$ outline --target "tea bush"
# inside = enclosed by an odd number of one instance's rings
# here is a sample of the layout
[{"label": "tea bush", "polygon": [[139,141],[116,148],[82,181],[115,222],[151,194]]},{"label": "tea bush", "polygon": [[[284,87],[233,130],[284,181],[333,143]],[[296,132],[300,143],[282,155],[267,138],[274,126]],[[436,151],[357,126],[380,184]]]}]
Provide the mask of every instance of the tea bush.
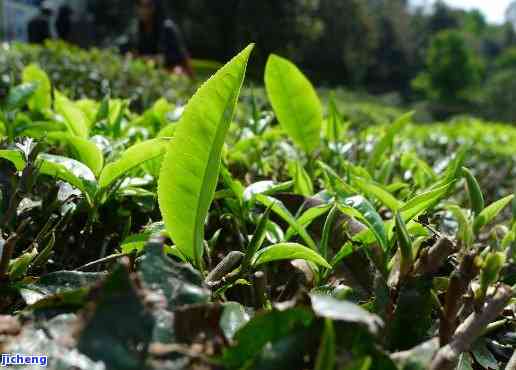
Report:
[{"label": "tea bush", "polygon": [[191,85],[185,77],[171,75],[159,65],[136,58],[120,56],[113,51],[98,49],[84,50],[61,41],[49,41],[44,46],[19,43],[5,44],[0,49],[0,74],[3,85],[19,81],[23,67],[32,63],[40,65],[48,74],[56,88],[67,93],[71,98],[78,99],[82,98],[101,99],[108,94],[114,97],[126,99],[131,99],[134,108],[139,111],[143,110],[161,97],[174,101],[186,99],[191,92]]},{"label": "tea bush", "polygon": [[264,90],[245,88],[246,67],[254,49],[251,44],[202,85],[184,107],[161,97],[141,113],[131,109],[128,99],[102,96],[98,99],[76,99],[35,64],[24,66],[2,100],[0,166],[0,236],[1,342],[4,353],[47,353],[50,368],[107,369],[436,369],[509,368],[514,364],[516,269],[516,203],[512,189],[515,128],[467,119],[448,124],[414,125],[412,112],[398,115],[396,109],[374,112],[383,125],[354,124],[352,114],[342,114],[343,95],[319,93],[298,67],[280,56],[270,55],[264,74]]}]

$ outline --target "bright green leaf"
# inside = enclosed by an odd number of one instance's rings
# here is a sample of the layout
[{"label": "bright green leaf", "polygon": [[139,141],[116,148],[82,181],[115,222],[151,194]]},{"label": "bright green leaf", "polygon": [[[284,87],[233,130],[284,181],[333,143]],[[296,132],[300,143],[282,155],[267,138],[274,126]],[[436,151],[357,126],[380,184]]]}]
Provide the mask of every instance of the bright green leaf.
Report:
[{"label": "bright green leaf", "polygon": [[303,259],[327,268],[331,268],[327,261],[315,251],[311,249],[296,243],[279,243],[260,250],[255,255],[253,259],[252,265],[257,266],[265,263],[282,260]]},{"label": "bright green leaf", "polygon": [[101,173],[99,180],[99,186],[102,188],[107,188],[117,179],[128,174],[128,172],[147,161],[164,156],[169,146],[169,141],[165,139],[152,139],[134,145],[122,153],[119,159],[105,166]]},{"label": "bright green leaf", "polygon": [[[308,227],[314,220],[328,212],[332,208],[332,204],[323,204],[313,207],[309,208],[305,211],[297,218],[296,222],[303,228]],[[297,234],[297,231],[290,225],[285,235],[285,240],[290,240],[293,236]]]},{"label": "bright green leaf", "polygon": [[175,136],[163,161],[159,180],[158,195],[160,207],[167,230],[181,252],[201,268],[201,257],[203,252],[204,222],[214,195],[218,177],[222,150],[226,133],[230,125],[244,79],[248,58],[254,46],[250,45],[221,69],[203,85],[190,100],[178,125]]},{"label": "bright green leaf", "polygon": [[82,191],[86,195],[93,197],[97,190],[97,185],[95,177],[92,171],[87,166],[80,162],[70,158],[48,154],[40,154],[37,159],[36,164],[39,165],[39,173],[45,175],[51,176],[67,182]]},{"label": "bright green leaf", "polygon": [[480,212],[484,209],[485,205],[483,194],[481,190],[480,186],[477,180],[471,171],[463,166],[463,173],[466,180],[468,193],[470,200],[470,204],[471,208],[476,215],[480,214]]},{"label": "bright green leaf", "polygon": [[100,149],[95,144],[88,140],[78,136],[75,136],[69,133],[63,132],[52,132],[47,135],[47,138],[51,140],[57,140],[66,142],[76,154],[76,158],[82,162],[90,168],[97,177],[102,170],[104,161],[103,155]]},{"label": "bright green leaf", "polygon": [[473,228],[475,233],[478,233],[482,228],[493,220],[506,206],[510,204],[514,197],[514,194],[512,194],[495,202],[491,204],[482,211],[475,219]]},{"label": "bright green leaf", "polygon": [[275,199],[262,194],[256,195],[256,200],[263,204],[267,207],[271,207],[272,211],[275,213],[288,223],[300,236],[309,247],[315,250],[317,250],[316,244],[307,232],[305,228],[297,222],[293,215],[291,214],[281,202]]},{"label": "bright green leaf", "polygon": [[275,112],[279,122],[283,128],[296,144],[308,153],[313,152],[318,146],[320,142],[320,135],[323,118],[323,110],[315,89],[306,77],[292,62],[273,54],[269,58],[266,66],[265,75],[265,83],[268,97]]},{"label": "bright green leaf", "polygon": [[401,206],[401,202],[397,200],[394,196],[380,186],[371,181],[367,181],[360,178],[353,178],[353,184],[368,196],[372,196],[376,198],[384,205],[394,212],[398,210]]},{"label": "bright green leaf", "polygon": [[77,105],[62,94],[57,91],[55,93],[55,108],[56,112],[60,114],[63,118],[66,125],[71,133],[77,136],[84,138],[88,138],[89,128],[89,123],[86,115]]},{"label": "bright green leaf", "polygon": [[37,83],[37,89],[28,101],[28,105],[31,110],[39,111],[43,111],[50,108],[52,103],[51,90],[51,83],[45,71],[35,64],[29,64],[22,72],[22,79],[24,83]]},{"label": "bright green leaf", "polygon": [[392,147],[395,135],[399,133],[403,128],[406,125],[411,121],[414,112],[408,112],[397,119],[393,124],[388,127],[384,136],[375,146],[372,152],[369,157],[367,167],[370,173],[373,173],[373,171],[380,162],[383,155]]},{"label": "bright green leaf", "polygon": [[25,165],[26,164],[22,154],[19,150],[10,150],[4,149],[6,150],[0,150],[0,158],[6,159],[7,160],[14,164],[15,168],[16,166],[17,171],[20,171],[24,169]]},{"label": "bright green leaf", "polygon": [[294,191],[298,194],[302,195],[306,197],[309,197],[313,195],[313,186],[312,181],[310,177],[299,161],[296,161],[294,166]]}]

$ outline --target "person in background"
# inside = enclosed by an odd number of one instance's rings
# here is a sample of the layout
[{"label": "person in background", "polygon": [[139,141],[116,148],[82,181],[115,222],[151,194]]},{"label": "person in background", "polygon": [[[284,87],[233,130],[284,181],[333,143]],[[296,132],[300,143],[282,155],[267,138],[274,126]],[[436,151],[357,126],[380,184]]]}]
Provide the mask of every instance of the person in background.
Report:
[{"label": "person in background", "polygon": [[165,18],[165,13],[159,0],[137,0],[138,26],[138,30],[136,50],[141,56],[153,56],[162,55],[167,68],[173,72],[186,74],[192,78],[193,74],[190,58],[185,46],[184,40],[178,27],[171,19]]},{"label": "person in background", "polygon": [[29,43],[41,44],[47,39],[51,37],[50,26],[50,18],[52,14],[52,9],[50,3],[47,1],[43,1],[40,6],[40,13],[30,20],[28,24],[28,39]]},{"label": "person in background", "polygon": [[58,37],[65,41],[70,42],[70,39],[72,28],[71,18],[73,13],[72,9],[67,5],[62,5],[58,10],[57,18],[55,25]]}]

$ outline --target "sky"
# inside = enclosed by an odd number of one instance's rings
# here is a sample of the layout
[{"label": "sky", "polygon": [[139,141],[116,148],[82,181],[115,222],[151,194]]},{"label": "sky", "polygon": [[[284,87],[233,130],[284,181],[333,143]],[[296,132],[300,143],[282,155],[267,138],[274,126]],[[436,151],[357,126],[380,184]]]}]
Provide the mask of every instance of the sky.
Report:
[{"label": "sky", "polygon": [[[472,9],[476,8],[480,10],[485,14],[486,18],[489,22],[496,23],[503,23],[505,19],[505,11],[508,6],[512,0],[444,0],[444,2],[453,7],[468,9]],[[424,0],[420,1],[418,2],[425,2]],[[432,1],[427,1],[428,3]]]}]

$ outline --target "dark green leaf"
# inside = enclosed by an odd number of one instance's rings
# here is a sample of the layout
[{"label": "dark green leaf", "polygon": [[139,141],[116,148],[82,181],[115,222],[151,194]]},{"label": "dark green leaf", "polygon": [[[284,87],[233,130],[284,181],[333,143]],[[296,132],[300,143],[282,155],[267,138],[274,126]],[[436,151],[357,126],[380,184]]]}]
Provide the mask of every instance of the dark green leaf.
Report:
[{"label": "dark green leaf", "polygon": [[277,311],[275,310],[257,315],[237,332],[234,338],[236,345],[225,350],[223,357],[225,365],[231,368],[239,368],[246,363],[251,361],[262,349],[267,343],[275,341],[286,336],[297,328],[309,326],[313,319],[313,314],[309,311],[303,308],[294,308],[283,311]]},{"label": "dark green leaf", "polygon": [[320,345],[319,350],[316,361],[315,370],[334,370],[335,366],[336,358],[336,344],[335,331],[333,326],[333,322],[329,319],[325,319],[324,324],[324,330],[322,336]]},{"label": "dark green leaf", "polygon": [[351,302],[339,300],[331,296],[319,294],[310,294],[312,307],[316,315],[334,320],[360,324],[364,326],[373,334],[377,334],[383,325],[382,320],[377,316],[367,311],[361,307]]},{"label": "dark green leaf", "polygon": [[371,231],[384,251],[388,251],[388,244],[387,237],[383,221],[377,212],[367,199],[361,196],[355,196],[340,200],[338,205],[340,210],[344,213],[364,223]]},{"label": "dark green leaf", "polygon": [[[139,370],[143,368],[154,325],[154,320],[145,306],[138,291],[125,266],[119,264],[106,280],[96,295],[95,304],[79,334],[77,348],[93,360],[104,362],[107,368],[123,370]],[[123,315],[119,310],[123,306]]]},{"label": "dark green leaf", "polygon": [[169,310],[172,310],[178,306],[189,304],[204,303],[208,302],[209,296],[209,292],[204,286],[202,276],[189,265],[177,263],[164,255],[163,248],[160,244],[150,241],[145,248],[145,254],[141,260],[139,269],[143,284],[150,289],[159,289],[162,293],[167,301]]},{"label": "dark green leaf", "polygon": [[266,196],[261,194],[256,195],[256,200],[268,207],[290,225],[300,236],[308,246],[314,250],[318,250],[316,244],[307,232],[305,228],[297,222],[297,221],[294,217],[286,208],[281,202],[271,197]]}]

